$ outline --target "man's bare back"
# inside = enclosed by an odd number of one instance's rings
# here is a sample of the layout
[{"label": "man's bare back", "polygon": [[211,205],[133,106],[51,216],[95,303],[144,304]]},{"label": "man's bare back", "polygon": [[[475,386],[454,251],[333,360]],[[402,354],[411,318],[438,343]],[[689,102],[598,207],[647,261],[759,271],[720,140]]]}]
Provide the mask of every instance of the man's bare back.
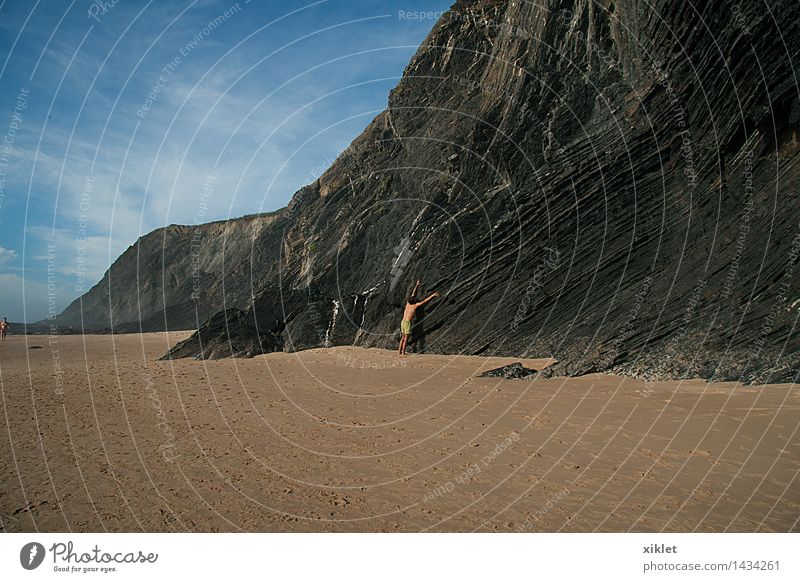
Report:
[{"label": "man's bare back", "polygon": [[412,321],[418,308],[424,305],[434,298],[439,296],[438,292],[433,292],[430,296],[423,300],[413,303],[408,300],[404,309],[403,317],[403,321]]},{"label": "man's bare back", "polygon": [[412,321],[414,317],[416,310],[420,303],[414,304],[406,303],[403,315],[403,321]]}]

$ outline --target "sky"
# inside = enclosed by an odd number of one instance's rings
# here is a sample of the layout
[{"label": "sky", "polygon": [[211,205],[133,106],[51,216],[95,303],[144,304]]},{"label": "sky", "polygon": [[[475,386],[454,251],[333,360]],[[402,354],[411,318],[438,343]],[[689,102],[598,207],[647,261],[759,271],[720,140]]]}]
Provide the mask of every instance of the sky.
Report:
[{"label": "sky", "polygon": [[142,235],[169,224],[196,224],[282,208],[300,187],[315,180],[386,105],[389,91],[397,84],[408,61],[452,0],[181,0],[0,0],[0,314],[13,322],[34,322],[56,314],[99,281],[112,262]]}]

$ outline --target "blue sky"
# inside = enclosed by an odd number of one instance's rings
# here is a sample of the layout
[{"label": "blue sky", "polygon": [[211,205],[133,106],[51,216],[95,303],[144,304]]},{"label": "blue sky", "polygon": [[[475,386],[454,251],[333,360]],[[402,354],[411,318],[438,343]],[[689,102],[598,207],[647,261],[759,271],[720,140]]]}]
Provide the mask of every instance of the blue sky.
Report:
[{"label": "blue sky", "polygon": [[36,321],[58,311],[100,279],[110,264],[141,235],[167,224],[192,224],[281,208],[301,186],[314,180],[386,105],[389,90],[395,86],[411,56],[433,26],[435,18],[411,19],[408,12],[446,10],[452,2],[435,0],[210,1],[80,0],[0,0],[0,315],[12,321]]}]

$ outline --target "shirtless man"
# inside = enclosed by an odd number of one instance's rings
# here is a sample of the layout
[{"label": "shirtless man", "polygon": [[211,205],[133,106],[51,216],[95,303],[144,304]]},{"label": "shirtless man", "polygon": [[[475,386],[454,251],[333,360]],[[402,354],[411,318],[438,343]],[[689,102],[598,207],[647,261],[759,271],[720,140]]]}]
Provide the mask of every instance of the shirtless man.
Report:
[{"label": "shirtless man", "polygon": [[6,317],[4,317],[2,322],[0,322],[0,336],[2,339],[2,341],[5,341],[9,326],[8,322]]},{"label": "shirtless man", "polygon": [[406,355],[406,349],[409,337],[411,336],[412,322],[416,311],[420,306],[424,305],[439,295],[436,291],[420,302],[416,296],[417,291],[420,285],[420,281],[417,281],[415,286],[408,299],[404,311],[403,318],[401,322],[401,331],[402,335],[399,348],[399,355]]}]

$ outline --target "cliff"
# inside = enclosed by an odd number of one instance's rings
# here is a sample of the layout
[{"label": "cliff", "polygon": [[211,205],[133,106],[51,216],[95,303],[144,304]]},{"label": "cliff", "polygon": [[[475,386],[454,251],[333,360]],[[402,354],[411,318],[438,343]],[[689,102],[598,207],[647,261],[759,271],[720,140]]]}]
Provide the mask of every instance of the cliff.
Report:
[{"label": "cliff", "polygon": [[[245,308],[252,298],[250,285],[257,287],[271,275],[269,265],[274,264],[275,256],[268,256],[272,246],[255,243],[276,221],[276,214],[264,214],[193,226],[173,225],[158,229],[142,237],[119,257],[96,285],[69,305],[57,318],[59,328],[123,332],[195,329],[224,305]],[[253,264],[268,265],[263,272],[251,269]]]},{"label": "cliff", "polygon": [[[795,331],[800,303],[796,262],[800,248],[800,158],[797,151],[800,104],[794,66],[800,44],[800,7],[790,0],[736,5],[720,0],[705,3],[565,0],[538,1],[460,0],[441,19],[410,62],[387,107],[316,182],[302,189],[250,243],[237,240],[236,259],[223,259],[232,300],[166,357],[218,357],[336,345],[395,346],[401,303],[416,278],[442,294],[416,326],[413,349],[435,352],[557,357],[554,375],[610,371],[652,378],[698,377],[756,382],[794,381],[800,369],[800,342]],[[186,267],[160,255],[149,262],[153,270],[132,289],[158,283],[166,290],[171,273]],[[138,318],[146,323],[162,317],[158,301]],[[176,299],[166,312],[189,313],[192,304]],[[209,314],[222,295],[220,290],[197,311]],[[130,288],[121,290],[129,305],[137,304]],[[185,274],[169,287],[175,294]]]}]

